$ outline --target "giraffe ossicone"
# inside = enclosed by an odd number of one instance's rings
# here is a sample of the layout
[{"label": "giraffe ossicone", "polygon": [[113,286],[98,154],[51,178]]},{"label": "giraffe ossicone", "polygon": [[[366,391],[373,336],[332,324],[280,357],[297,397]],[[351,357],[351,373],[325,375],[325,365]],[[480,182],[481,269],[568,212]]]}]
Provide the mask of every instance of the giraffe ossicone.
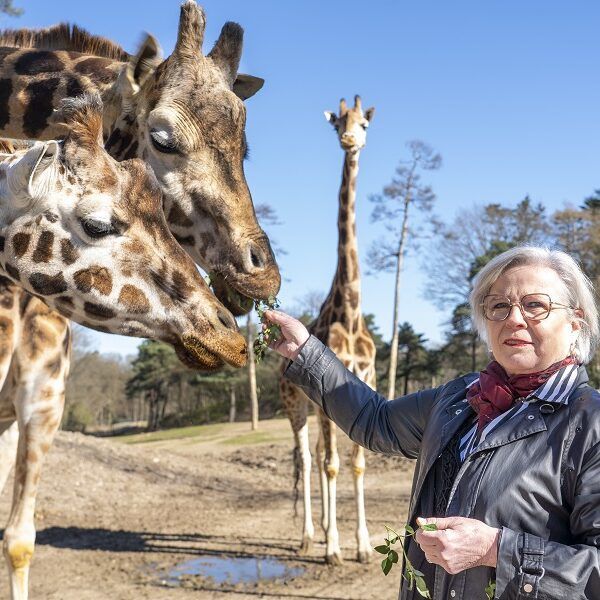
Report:
[{"label": "giraffe ossicone", "polygon": [[90,94],[80,98],[65,100],[54,118],[63,121],[68,132],[64,140],[37,142],[28,148],[0,157],[0,262],[3,274],[68,318],[100,331],[160,339],[172,345],[185,363],[195,368],[214,369],[226,362],[235,366],[246,364],[247,348],[233,317],[216,299],[190,259],[170,233],[160,207],[161,191],[150,168],[139,159],[116,162],[101,146],[102,103],[98,95]]}]

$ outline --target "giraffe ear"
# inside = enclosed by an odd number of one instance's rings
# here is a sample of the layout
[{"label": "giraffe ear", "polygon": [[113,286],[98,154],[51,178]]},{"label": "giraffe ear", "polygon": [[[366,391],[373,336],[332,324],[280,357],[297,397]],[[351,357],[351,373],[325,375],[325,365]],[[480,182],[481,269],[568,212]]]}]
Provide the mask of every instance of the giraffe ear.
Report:
[{"label": "giraffe ear", "polygon": [[367,121],[371,122],[372,119],[375,111],[375,109],[373,106],[365,111],[364,115],[367,120]]},{"label": "giraffe ear", "polygon": [[336,113],[329,111],[324,111],[324,113],[326,120],[330,123],[335,126],[335,120],[336,122],[337,117]]},{"label": "giraffe ear", "polygon": [[146,34],[140,45],[136,54],[131,56],[122,73],[119,79],[119,84],[121,87],[121,93],[124,98],[131,98],[136,95],[147,80],[155,71],[156,67],[162,62],[162,51],[156,39],[151,34]]},{"label": "giraffe ear", "polygon": [[233,84],[233,92],[242,100],[246,100],[258,92],[264,86],[264,79],[244,74],[237,74],[236,78]]},{"label": "giraffe ear", "polygon": [[51,191],[56,175],[54,167],[58,161],[59,149],[58,142],[52,140],[45,142],[37,142],[16,162],[11,165],[8,174],[8,184],[11,194],[11,199],[15,201],[16,205],[24,206],[32,200],[41,199]]}]

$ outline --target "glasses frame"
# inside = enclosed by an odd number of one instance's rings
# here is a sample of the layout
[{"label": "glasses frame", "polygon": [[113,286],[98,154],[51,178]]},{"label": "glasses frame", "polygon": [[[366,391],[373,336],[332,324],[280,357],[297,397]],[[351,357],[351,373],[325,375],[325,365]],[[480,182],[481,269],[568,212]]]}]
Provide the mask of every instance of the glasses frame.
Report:
[{"label": "glasses frame", "polygon": [[[518,302],[512,302],[509,297],[496,294],[488,294],[484,296],[483,301],[480,305],[482,307],[484,316],[488,320],[494,322],[501,322],[509,318],[510,315],[514,306],[518,306],[523,319],[530,321],[541,321],[547,319],[554,308],[566,308],[574,310],[576,308],[571,306],[552,301],[550,295],[543,293],[530,293],[522,296]],[[526,316],[523,308],[522,301],[526,296],[544,296],[548,298],[549,307],[546,315],[540,318]],[[501,319],[492,319],[487,316],[485,308],[485,300],[489,297],[494,297],[505,298],[509,304],[508,311],[505,317]]]}]

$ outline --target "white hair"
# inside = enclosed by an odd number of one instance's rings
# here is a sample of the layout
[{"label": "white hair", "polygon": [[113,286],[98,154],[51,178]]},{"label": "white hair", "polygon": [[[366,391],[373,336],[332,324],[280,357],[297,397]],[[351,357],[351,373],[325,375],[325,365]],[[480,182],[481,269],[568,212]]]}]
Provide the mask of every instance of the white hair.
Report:
[{"label": "white hair", "polygon": [[[574,308],[570,310],[572,318],[579,320],[581,328],[574,347],[574,353],[583,364],[590,361],[594,354],[600,337],[600,330],[598,320],[598,312],[595,301],[593,284],[573,258],[565,252],[537,246],[518,246],[498,255],[487,263],[476,276],[473,281],[473,288],[469,298],[474,324],[481,339],[487,342],[486,321],[482,304],[485,297],[498,278],[510,268],[526,265],[544,266],[552,269],[557,273],[565,288],[568,304]],[[573,309],[580,309],[583,317],[578,317]]]}]

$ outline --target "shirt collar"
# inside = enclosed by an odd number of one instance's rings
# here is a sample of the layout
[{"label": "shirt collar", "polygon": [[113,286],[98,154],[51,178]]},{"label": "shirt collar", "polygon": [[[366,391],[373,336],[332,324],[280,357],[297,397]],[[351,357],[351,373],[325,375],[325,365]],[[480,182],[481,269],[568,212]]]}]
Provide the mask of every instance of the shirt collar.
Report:
[{"label": "shirt collar", "polygon": [[572,392],[583,383],[587,382],[587,374],[585,368],[580,365],[575,364],[571,364],[562,368],[550,376],[546,382],[539,387],[526,398],[530,401],[535,400],[552,403],[567,404]]}]

